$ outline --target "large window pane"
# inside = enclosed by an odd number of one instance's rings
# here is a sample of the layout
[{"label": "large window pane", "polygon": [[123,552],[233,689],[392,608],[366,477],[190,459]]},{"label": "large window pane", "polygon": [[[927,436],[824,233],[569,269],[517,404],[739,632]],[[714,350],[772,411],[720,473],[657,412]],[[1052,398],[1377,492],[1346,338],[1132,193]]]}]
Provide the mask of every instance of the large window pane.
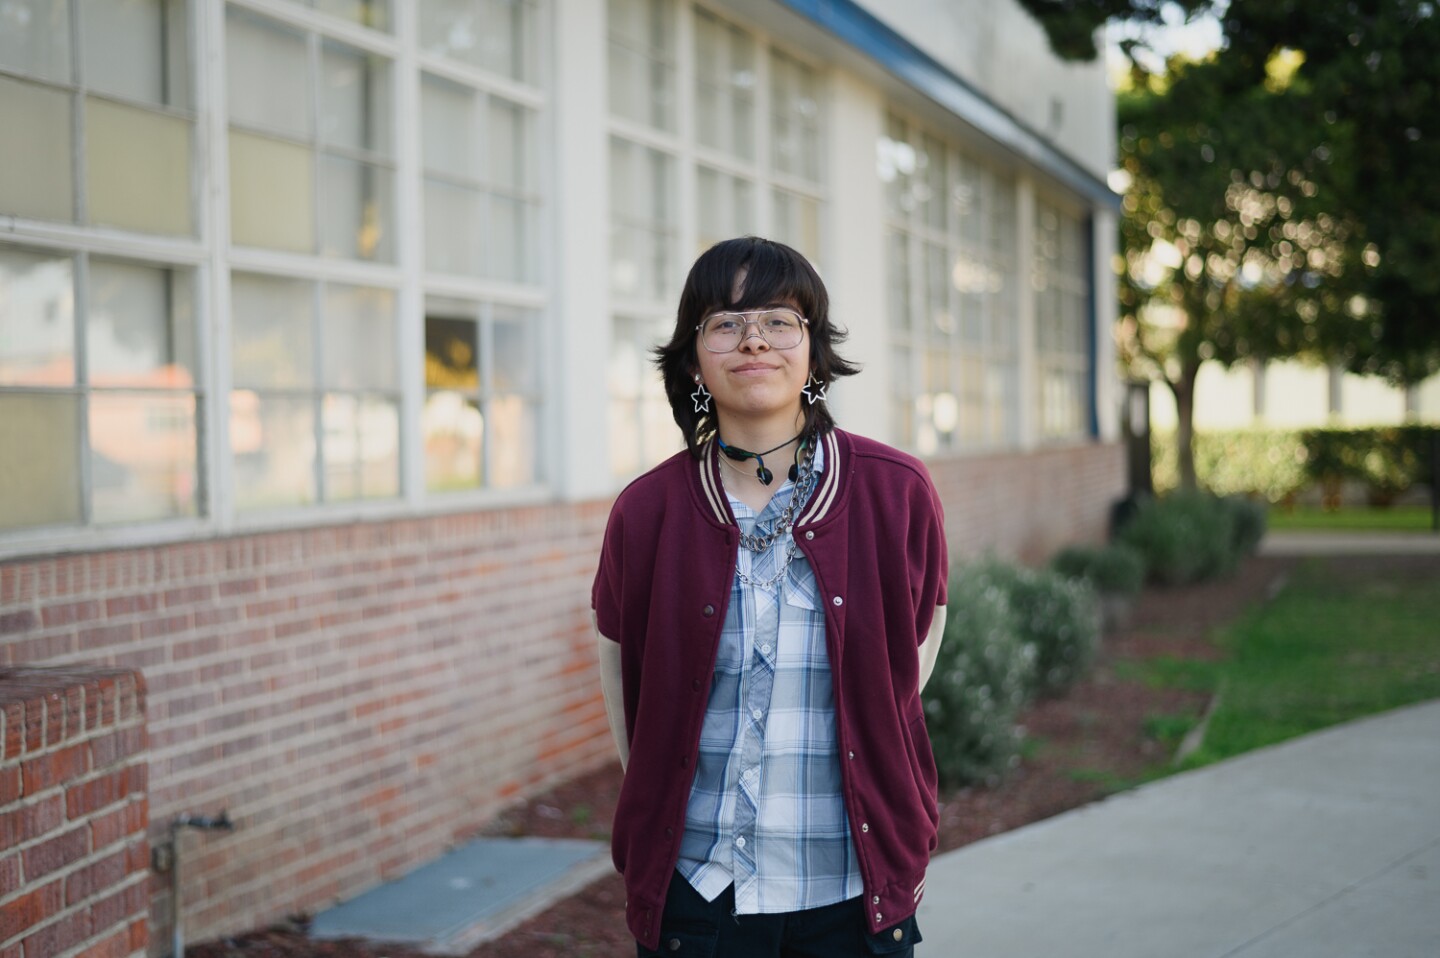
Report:
[{"label": "large window pane", "polygon": [[88,377],[93,386],[129,385],[162,388],[190,388],[195,384],[194,317],[190,277],[169,270],[92,258],[89,270],[89,299],[86,321]]},{"label": "large window pane", "polygon": [[311,0],[311,5],[320,11],[378,30],[389,30],[391,21],[389,0]]},{"label": "large window pane", "polygon": [[0,450],[24,450],[24,455],[0,454],[0,529],[14,529],[80,521],[79,397],[66,395],[0,394]]},{"label": "large window pane", "polygon": [[198,513],[196,398],[193,394],[123,394],[106,393],[92,394],[89,405],[90,452],[93,518],[98,523],[126,522],[192,516]]},{"label": "large window pane", "polygon": [[520,396],[497,396],[487,403],[491,428],[489,482],[495,488],[510,488],[534,483],[536,476],[536,420],[533,407]]},{"label": "large window pane", "polygon": [[441,390],[430,393],[426,399],[421,422],[425,452],[426,488],[433,493],[478,488],[482,482],[484,422],[478,399],[455,390]]},{"label": "large window pane", "polygon": [[493,357],[493,392],[498,393],[518,393],[533,395],[539,391],[536,366],[538,351],[535,342],[535,333],[538,317],[533,311],[495,307],[492,329]]},{"label": "large window pane", "polygon": [[751,233],[754,229],[754,201],[753,190],[749,182],[705,167],[699,167],[697,171],[699,245],[702,250],[721,240]]},{"label": "large window pane", "polygon": [[609,61],[611,111],[620,116],[664,130],[675,129],[675,27],[672,3],[667,0],[609,0],[608,9],[610,42]]},{"label": "large window pane", "polygon": [[775,238],[800,251],[818,268],[821,262],[820,219],[820,203],[813,198],[778,189],[773,192],[774,205],[773,230]]},{"label": "large window pane", "polygon": [[312,151],[305,147],[231,129],[229,136],[231,211],[231,236],[236,244],[308,253],[315,250],[314,163]]},{"label": "large window pane", "polygon": [[696,10],[696,66],[697,136],[701,143],[744,159],[752,159],[754,155],[754,101],[756,78],[754,41],[744,32],[705,12]]},{"label": "large window pane", "polygon": [[392,151],[390,77],[389,64],[385,59],[358,49],[327,41],[323,46],[319,135],[321,143],[390,155]]},{"label": "large window pane", "polygon": [[[75,331],[73,271],[70,257],[36,253],[0,247],[0,385],[69,386],[75,383],[74,339]],[[0,445],[0,450],[25,447]]]},{"label": "large window pane", "polygon": [[392,390],[397,388],[395,297],[393,292],[384,289],[330,284],[325,291],[323,352],[324,386],[333,389],[362,390]]},{"label": "large window pane", "polygon": [[488,139],[489,145],[487,179],[492,185],[518,191],[527,189],[533,164],[531,160],[529,112],[523,107],[492,98],[489,113]]},{"label": "large window pane", "polygon": [[[55,82],[65,83],[71,81],[69,0],[5,0],[0,6],[0,68]],[[0,109],[0,115],[8,115],[7,111]]]},{"label": "large window pane", "polygon": [[527,264],[533,259],[530,225],[533,211],[526,202],[501,195],[492,195],[489,199],[488,239],[484,274],[490,277],[524,283],[532,278]]},{"label": "large window pane", "polygon": [[674,160],[666,154],[613,137],[611,142],[612,216],[612,288],[617,294],[664,299],[674,281],[673,255],[674,235],[677,229],[674,219]]},{"label": "large window pane", "polygon": [[313,386],[315,378],[313,333],[314,293],[312,284],[304,281],[237,273],[232,277],[232,345],[233,383],[238,388],[262,388],[307,389]]},{"label": "large window pane", "polygon": [[399,419],[397,405],[392,400],[376,397],[330,394],[324,397],[323,414],[324,430],[325,500],[333,501],[396,496],[399,491]]},{"label": "large window pane", "polygon": [[321,160],[321,252],[331,255],[370,260],[392,261],[394,257],[393,173],[385,168],[326,154]]},{"label": "large window pane", "polygon": [[777,171],[802,177],[814,181],[819,180],[819,82],[814,70],[783,54],[775,52],[772,57],[771,75],[772,115],[772,162]]},{"label": "large window pane", "polygon": [[478,272],[481,256],[480,232],[482,224],[481,201],[482,195],[479,191],[434,180],[427,180],[424,185],[425,223],[425,264],[428,270],[445,273],[470,274]]},{"label": "large window pane", "polygon": [[313,398],[264,395],[238,388],[231,395],[230,437],[233,456],[236,507],[243,511],[281,508],[310,504],[316,501],[316,475],[315,411]]},{"label": "large window pane", "polygon": [[0,76],[0,117],[4,117],[4,133],[0,137],[0,213],[24,217],[69,221],[74,219],[72,155],[71,95]]},{"label": "large window pane", "polygon": [[90,89],[145,103],[185,108],[190,105],[189,82],[187,4],[181,0],[127,0],[123,2],[81,2],[76,5],[79,12],[85,59],[84,72],[86,86]]},{"label": "large window pane", "polygon": [[271,20],[240,11],[232,5],[227,9],[226,52],[230,121],[307,139],[311,135],[310,90],[306,41],[304,36]]},{"label": "large window pane", "polygon": [[423,160],[425,169],[461,179],[478,180],[480,176],[475,145],[475,100],[478,95],[473,89],[425,73],[422,80],[422,126]]},{"label": "large window pane", "polygon": [[190,182],[191,124],[176,118],[91,97],[86,101],[88,220],[94,224],[129,228],[147,232],[188,235],[193,233]]}]

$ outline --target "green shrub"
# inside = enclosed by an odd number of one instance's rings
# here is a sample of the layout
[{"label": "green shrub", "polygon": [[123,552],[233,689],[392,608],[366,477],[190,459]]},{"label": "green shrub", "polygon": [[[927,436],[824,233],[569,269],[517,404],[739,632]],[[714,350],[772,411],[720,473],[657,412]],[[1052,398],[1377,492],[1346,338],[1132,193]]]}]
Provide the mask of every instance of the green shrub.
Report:
[{"label": "green shrub", "polygon": [[1200,581],[1232,570],[1238,558],[1235,547],[1237,539],[1235,514],[1221,499],[1204,492],[1175,491],[1164,497],[1142,501],[1135,514],[1119,532],[1118,540],[1142,552],[1150,579],[1162,584],[1173,585]]},{"label": "green shrub", "polygon": [[1007,593],[978,565],[961,566],[950,585],[947,618],[935,669],[923,694],[926,721],[941,783],[953,786],[997,781],[1018,758],[1021,735],[1015,721],[1030,686],[1035,662],[1035,649],[1020,639]]},{"label": "green shrub", "polygon": [[1098,597],[1087,581],[1072,579],[1051,570],[1018,569],[1010,586],[1010,600],[1022,640],[1034,647],[1036,656],[1031,689],[1037,695],[1053,695],[1073,684],[1093,660],[1100,639],[1100,619]]},{"label": "green shrub", "polygon": [[1240,496],[1230,496],[1222,500],[1232,516],[1234,532],[1233,548],[1235,556],[1240,557],[1254,554],[1264,536],[1267,525],[1267,508],[1264,502]]},{"label": "green shrub", "polygon": [[1100,594],[1133,596],[1141,590],[1145,576],[1144,557],[1138,550],[1122,543],[1114,543],[1105,547],[1073,546],[1061,550],[1052,560],[1051,567],[1062,575],[1087,581]]},{"label": "green shrub", "polygon": [[[1275,504],[1292,496],[1307,483],[1305,448],[1297,430],[1241,430],[1209,431],[1196,434],[1193,448],[1198,483],[1217,495],[1258,495]],[[1152,437],[1152,479],[1157,492],[1167,492],[1178,487],[1178,452],[1175,432],[1155,432]]]}]

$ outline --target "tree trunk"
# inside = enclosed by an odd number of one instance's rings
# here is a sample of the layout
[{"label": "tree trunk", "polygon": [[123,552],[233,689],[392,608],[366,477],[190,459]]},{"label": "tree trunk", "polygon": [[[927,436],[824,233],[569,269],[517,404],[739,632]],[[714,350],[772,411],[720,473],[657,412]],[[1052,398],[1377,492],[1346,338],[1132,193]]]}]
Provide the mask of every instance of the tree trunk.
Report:
[{"label": "tree trunk", "polygon": [[1177,412],[1177,432],[1176,436],[1178,460],[1179,485],[1182,490],[1193,491],[1198,488],[1193,449],[1193,422],[1195,382],[1198,371],[1198,363],[1192,364],[1187,362],[1182,365],[1181,374],[1177,381],[1167,382],[1175,399]]}]

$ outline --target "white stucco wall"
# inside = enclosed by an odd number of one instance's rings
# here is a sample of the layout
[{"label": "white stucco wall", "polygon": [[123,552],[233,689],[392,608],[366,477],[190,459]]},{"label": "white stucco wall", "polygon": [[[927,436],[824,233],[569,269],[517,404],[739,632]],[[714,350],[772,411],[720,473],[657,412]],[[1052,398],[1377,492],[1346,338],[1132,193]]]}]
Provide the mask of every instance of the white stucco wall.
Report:
[{"label": "white stucco wall", "polygon": [[1114,103],[1101,57],[1090,63],[1067,63],[1052,53],[1042,27],[1011,0],[858,0],[862,6],[976,88],[1102,180],[1114,168]]}]

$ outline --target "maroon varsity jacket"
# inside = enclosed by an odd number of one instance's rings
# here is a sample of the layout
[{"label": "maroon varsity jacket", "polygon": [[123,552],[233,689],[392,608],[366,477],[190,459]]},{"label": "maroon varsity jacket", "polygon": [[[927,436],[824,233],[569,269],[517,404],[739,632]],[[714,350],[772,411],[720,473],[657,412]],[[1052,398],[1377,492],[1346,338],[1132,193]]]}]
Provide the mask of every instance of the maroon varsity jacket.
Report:
[{"label": "maroon varsity jacket", "polygon": [[[821,480],[794,525],[796,542],[811,563],[825,605],[826,637],[832,675],[845,804],[861,871],[869,929],[873,934],[912,916],[922,895],[929,856],[936,843],[936,775],[918,690],[918,646],[926,638],[936,607],[946,602],[947,556],[941,505],[925,468],[916,458],[873,441],[837,430],[824,437],[826,464]],[[621,645],[624,709],[630,756],[613,825],[612,854],[627,887],[626,920],[632,935],[648,947],[657,949],[666,891],[676,862],[720,634],[734,576],[739,532],[721,482],[717,451],[712,441],[698,461],[683,451],[632,482],[618,497],[609,519],[591,600],[600,634]]]}]

